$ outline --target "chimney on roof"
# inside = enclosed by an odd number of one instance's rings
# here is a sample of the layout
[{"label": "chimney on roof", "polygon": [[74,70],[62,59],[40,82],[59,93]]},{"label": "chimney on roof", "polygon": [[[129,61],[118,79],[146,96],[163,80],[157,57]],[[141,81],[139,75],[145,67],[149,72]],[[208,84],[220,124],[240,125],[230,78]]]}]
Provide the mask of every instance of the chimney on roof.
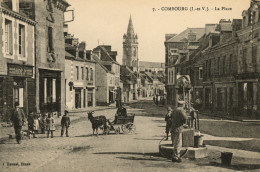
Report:
[{"label": "chimney on roof", "polygon": [[76,50],[76,58],[80,57],[79,56],[79,49],[77,45]]},{"label": "chimney on roof", "polygon": [[19,0],[12,0],[12,10],[19,13]]},{"label": "chimney on roof", "polygon": [[94,54],[100,59],[101,59],[101,50],[99,48],[95,48],[92,52]]},{"label": "chimney on roof", "polygon": [[211,32],[214,31],[215,31],[215,30],[217,26],[217,24],[206,24],[205,27],[205,33],[206,35]]},{"label": "chimney on roof", "polygon": [[85,60],[86,58],[86,43],[87,42],[83,41],[81,43],[80,42],[78,47],[79,49],[79,56],[83,59]]},{"label": "chimney on roof", "polygon": [[233,19],[232,24],[232,35],[233,37],[236,36],[236,31],[240,30],[242,27],[242,19]]},{"label": "chimney on roof", "polygon": [[91,56],[92,58],[92,51],[91,50],[87,50],[86,53],[86,59],[91,61],[92,60]]}]

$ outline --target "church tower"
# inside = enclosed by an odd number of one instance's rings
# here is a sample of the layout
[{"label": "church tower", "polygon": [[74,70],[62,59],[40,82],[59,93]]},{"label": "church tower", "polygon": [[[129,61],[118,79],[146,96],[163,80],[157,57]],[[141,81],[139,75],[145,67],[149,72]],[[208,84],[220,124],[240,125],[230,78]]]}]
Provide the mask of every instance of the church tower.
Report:
[{"label": "church tower", "polygon": [[138,67],[139,63],[138,58],[138,38],[137,34],[134,33],[134,30],[132,20],[130,15],[130,17],[129,22],[126,35],[125,33],[123,37],[123,55],[122,64],[127,66],[129,67],[134,71],[138,71]]}]

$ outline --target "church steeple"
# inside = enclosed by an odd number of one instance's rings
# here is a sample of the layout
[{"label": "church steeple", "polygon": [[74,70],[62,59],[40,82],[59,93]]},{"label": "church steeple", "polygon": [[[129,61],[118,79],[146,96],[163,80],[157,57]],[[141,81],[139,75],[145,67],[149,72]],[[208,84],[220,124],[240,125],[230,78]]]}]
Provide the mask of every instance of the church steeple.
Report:
[{"label": "church steeple", "polygon": [[123,65],[125,65],[133,69],[133,71],[138,71],[138,67],[139,63],[138,58],[138,37],[136,33],[135,35],[132,19],[130,14],[129,24],[128,22],[128,24],[127,33],[123,35],[123,60],[122,58]]},{"label": "church steeple", "polygon": [[130,17],[127,31],[127,35],[134,35],[134,29],[132,21],[131,14]]}]

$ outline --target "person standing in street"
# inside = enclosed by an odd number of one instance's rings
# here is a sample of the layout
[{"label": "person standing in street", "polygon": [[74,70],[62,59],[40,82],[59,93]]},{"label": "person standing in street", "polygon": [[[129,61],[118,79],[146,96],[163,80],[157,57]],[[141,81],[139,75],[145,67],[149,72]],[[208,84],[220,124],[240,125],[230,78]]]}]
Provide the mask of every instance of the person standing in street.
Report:
[{"label": "person standing in street", "polygon": [[28,126],[29,138],[31,138],[31,133],[33,136],[33,138],[35,138],[34,127],[34,119],[35,113],[32,111],[30,111],[28,118]]},{"label": "person standing in street", "polygon": [[49,134],[51,133],[51,138],[53,138],[53,131],[55,131],[55,128],[54,119],[51,113],[48,113],[48,116],[46,120],[46,126],[47,134],[47,138],[49,138]]},{"label": "person standing in street", "polygon": [[169,130],[170,132],[171,126],[172,120],[171,122],[172,108],[170,107],[168,107],[167,110],[168,111],[165,117],[166,125],[166,140],[168,140]]},{"label": "person standing in street", "polygon": [[46,126],[46,115],[47,114],[43,113],[40,118],[39,122],[41,130],[41,133],[44,134],[45,134]]},{"label": "person standing in street", "polygon": [[61,132],[61,137],[63,137],[64,131],[65,128],[66,130],[66,137],[69,137],[68,132],[68,131],[70,124],[70,117],[68,115],[68,111],[66,110],[65,109],[64,114],[61,120],[61,127],[62,125]]},{"label": "person standing in street", "polygon": [[24,114],[23,110],[19,108],[19,103],[17,102],[15,102],[15,108],[11,116],[11,120],[14,126],[14,128],[16,136],[16,140],[19,145],[21,143],[22,135],[22,126],[25,124],[26,120],[25,114]]},{"label": "person standing in street", "polygon": [[184,109],[185,102],[183,101],[178,101],[178,107],[173,111],[172,118],[171,132],[171,136],[173,147],[173,153],[172,162],[180,162],[182,161],[180,155],[180,149],[182,146],[182,138],[183,126],[186,122],[187,117],[185,112]]}]

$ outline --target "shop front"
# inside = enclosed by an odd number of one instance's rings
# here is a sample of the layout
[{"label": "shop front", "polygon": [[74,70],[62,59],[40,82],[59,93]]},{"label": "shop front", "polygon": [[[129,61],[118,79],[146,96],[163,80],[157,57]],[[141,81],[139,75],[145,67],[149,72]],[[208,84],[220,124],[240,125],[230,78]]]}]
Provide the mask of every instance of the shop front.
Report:
[{"label": "shop front", "polygon": [[31,77],[33,77],[33,66],[14,64],[9,63],[8,65],[7,63],[7,75],[5,76],[0,76],[0,110],[1,118],[5,121],[9,120],[12,112],[13,111],[15,102],[19,102],[20,109],[21,107],[27,116],[30,110],[34,110],[35,104],[35,80]]},{"label": "shop front", "polygon": [[54,115],[59,114],[60,114],[61,104],[61,73],[60,71],[56,71],[43,69],[39,69],[39,94],[40,112],[43,113],[53,113]]}]

